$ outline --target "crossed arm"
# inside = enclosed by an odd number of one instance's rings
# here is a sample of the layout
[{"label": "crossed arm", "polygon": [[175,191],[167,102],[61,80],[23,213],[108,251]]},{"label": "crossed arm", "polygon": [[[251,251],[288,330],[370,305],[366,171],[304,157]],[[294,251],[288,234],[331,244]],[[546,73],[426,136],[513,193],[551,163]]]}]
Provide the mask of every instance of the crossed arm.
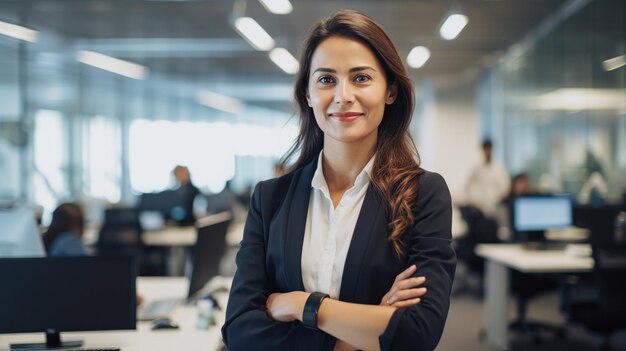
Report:
[{"label": "crossed arm", "polygon": [[[338,339],[334,351],[347,350],[379,350],[379,337],[385,330],[396,308],[412,306],[420,302],[421,298],[426,292],[426,288],[417,287],[425,282],[425,277],[411,277],[416,270],[416,265],[411,265],[410,267],[398,275],[389,291],[383,297],[379,305],[371,305],[348,303],[328,298],[323,300],[318,313],[318,328],[327,333],[334,336]],[[281,322],[301,321],[305,302],[310,293],[298,291],[286,293],[274,293],[267,299],[267,311],[274,320]]]}]

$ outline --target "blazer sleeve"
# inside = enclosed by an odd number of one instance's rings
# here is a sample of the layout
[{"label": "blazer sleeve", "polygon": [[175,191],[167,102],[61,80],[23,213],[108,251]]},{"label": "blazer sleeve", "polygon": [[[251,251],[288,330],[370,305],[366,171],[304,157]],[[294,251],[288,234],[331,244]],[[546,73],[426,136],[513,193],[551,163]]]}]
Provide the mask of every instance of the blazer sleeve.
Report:
[{"label": "blazer sleeve", "polygon": [[269,209],[276,200],[269,198],[273,195],[270,191],[266,195],[269,199],[263,199],[264,192],[263,185],[268,183],[261,182],[256,187],[252,197],[251,204],[245,227],[240,249],[236,257],[237,269],[232,285],[226,313],[226,320],[222,330],[224,342],[229,351],[248,350],[322,350],[326,335],[322,332],[308,329],[298,322],[285,323],[273,320],[266,312],[266,302],[269,295],[274,292],[273,273],[268,270],[266,263],[266,246],[265,233],[268,229],[271,215]]},{"label": "blazer sleeve", "polygon": [[396,309],[386,329],[379,339],[381,350],[434,350],[442,335],[449,308],[451,288],[456,268],[456,256],[451,244],[451,227],[452,213],[450,193],[444,180],[439,174],[427,172],[420,177],[420,184],[419,195],[415,213],[415,220],[413,228],[409,232],[409,236],[405,241],[408,265],[416,264],[417,270],[414,276],[425,276],[427,293],[419,304],[406,308]]}]

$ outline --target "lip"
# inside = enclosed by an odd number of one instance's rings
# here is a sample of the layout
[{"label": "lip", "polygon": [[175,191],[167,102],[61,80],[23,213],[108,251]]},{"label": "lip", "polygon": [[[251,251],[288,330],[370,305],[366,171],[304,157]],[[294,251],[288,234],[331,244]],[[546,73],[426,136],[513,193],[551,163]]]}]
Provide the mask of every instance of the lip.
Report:
[{"label": "lip", "polygon": [[350,121],[355,119],[360,116],[364,115],[363,113],[357,112],[336,112],[328,114],[332,117],[340,120],[341,121]]}]

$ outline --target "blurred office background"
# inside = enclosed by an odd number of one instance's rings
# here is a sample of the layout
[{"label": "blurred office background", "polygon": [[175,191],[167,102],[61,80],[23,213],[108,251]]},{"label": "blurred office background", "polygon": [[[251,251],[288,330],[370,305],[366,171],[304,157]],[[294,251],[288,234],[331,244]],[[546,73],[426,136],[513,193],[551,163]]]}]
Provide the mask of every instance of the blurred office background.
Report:
[{"label": "blurred office background", "polygon": [[[343,7],[363,11],[379,21],[391,36],[406,62],[418,96],[411,130],[425,168],[442,174],[450,187],[455,205],[466,204],[465,186],[472,168],[481,161],[480,141],[485,137],[494,141],[494,159],[505,165],[510,175],[527,172],[534,192],[569,194],[576,204],[589,205],[621,204],[626,187],[626,3],[622,0],[565,0],[365,1],[291,0],[292,8],[272,11],[258,0],[125,0],[0,0],[0,208],[28,206],[40,213],[45,228],[55,207],[66,200],[84,203],[90,223],[102,221],[105,207],[134,205],[139,195],[173,188],[172,169],[177,165],[188,166],[194,183],[204,195],[221,193],[229,180],[234,193],[245,195],[256,182],[275,176],[275,164],[290,145],[298,130],[292,103],[293,63],[288,56],[297,56],[308,28],[315,20]],[[482,318],[481,299],[462,295],[455,298],[441,349],[486,349],[478,336]],[[239,34],[238,19],[253,18],[273,39],[257,48]],[[455,13],[467,15],[468,23],[454,39],[443,39],[438,29],[447,15]],[[559,300],[553,293],[540,305],[555,311],[546,318],[563,321],[555,307]],[[462,237],[468,228],[459,215],[455,215],[453,234]],[[595,344],[559,343],[546,348],[590,349]],[[593,173],[602,177],[596,190],[581,194]],[[107,60],[117,60],[109,70],[101,69]],[[467,321],[477,319],[476,326],[467,326]]]}]

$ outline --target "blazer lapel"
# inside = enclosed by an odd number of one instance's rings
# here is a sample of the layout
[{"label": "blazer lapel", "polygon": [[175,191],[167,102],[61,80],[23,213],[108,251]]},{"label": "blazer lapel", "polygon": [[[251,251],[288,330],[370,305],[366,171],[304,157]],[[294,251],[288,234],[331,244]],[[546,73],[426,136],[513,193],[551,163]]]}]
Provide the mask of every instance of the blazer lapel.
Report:
[{"label": "blazer lapel", "polygon": [[284,262],[285,266],[286,277],[288,284],[293,290],[304,291],[304,287],[301,272],[301,261],[302,249],[308,211],[311,189],[311,182],[317,166],[317,157],[314,160],[303,168],[299,175],[295,176],[288,193],[291,195],[285,203],[288,209],[284,220],[286,222]]},{"label": "blazer lapel", "polygon": [[380,198],[377,194],[373,185],[370,183],[358,218],[345,262],[340,291],[339,299],[343,301],[355,301],[357,294],[358,279],[360,276],[360,270],[366,257],[368,245],[373,241],[374,230],[378,221],[386,221],[384,205]]}]

